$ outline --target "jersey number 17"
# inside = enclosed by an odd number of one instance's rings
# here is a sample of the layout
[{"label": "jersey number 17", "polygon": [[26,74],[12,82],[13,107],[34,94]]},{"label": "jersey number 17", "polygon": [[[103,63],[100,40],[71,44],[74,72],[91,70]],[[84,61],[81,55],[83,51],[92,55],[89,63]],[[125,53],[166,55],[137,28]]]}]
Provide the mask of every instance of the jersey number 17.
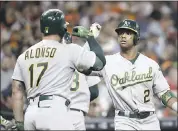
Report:
[{"label": "jersey number 17", "polygon": [[[45,63],[38,63],[37,65],[37,69],[39,67],[43,67],[43,68],[40,73],[37,80],[36,85],[37,88],[42,77],[47,69],[48,65],[48,62],[43,62]],[[34,82],[34,77],[33,79],[34,73],[34,64],[31,64],[29,68],[30,76],[30,86],[32,89]]]}]

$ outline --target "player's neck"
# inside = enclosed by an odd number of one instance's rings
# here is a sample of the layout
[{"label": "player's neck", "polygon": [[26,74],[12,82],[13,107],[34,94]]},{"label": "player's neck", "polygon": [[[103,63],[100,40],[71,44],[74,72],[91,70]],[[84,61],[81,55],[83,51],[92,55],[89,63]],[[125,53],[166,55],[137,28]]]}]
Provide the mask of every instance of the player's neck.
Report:
[{"label": "player's neck", "polygon": [[122,56],[128,60],[130,60],[134,59],[137,55],[138,52],[136,48],[134,47],[129,50],[122,51],[122,49],[120,53],[121,55]]},{"label": "player's neck", "polygon": [[58,35],[49,35],[47,36],[43,36],[43,40],[50,40],[61,41],[61,37]]}]

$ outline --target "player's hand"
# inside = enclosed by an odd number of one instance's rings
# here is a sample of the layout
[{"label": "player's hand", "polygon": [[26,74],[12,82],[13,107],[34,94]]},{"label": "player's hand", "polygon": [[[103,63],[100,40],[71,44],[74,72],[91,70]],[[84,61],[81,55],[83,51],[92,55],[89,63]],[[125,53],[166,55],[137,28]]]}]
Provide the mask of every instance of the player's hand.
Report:
[{"label": "player's hand", "polygon": [[5,130],[16,130],[16,127],[14,122],[12,121],[11,121],[4,119],[1,115],[1,126],[5,128]]},{"label": "player's hand", "polygon": [[24,130],[24,123],[22,122],[16,121],[15,124],[17,130],[19,131],[20,130]]},{"label": "player's hand", "polygon": [[90,32],[93,33],[95,39],[96,38],[99,36],[102,26],[101,28],[101,25],[95,22],[96,23],[93,23],[90,27]]},{"label": "player's hand", "polygon": [[93,33],[92,33],[86,28],[82,26],[77,26],[73,28],[72,35],[75,36],[82,38],[86,38],[86,39],[90,37],[91,36],[93,36]]}]

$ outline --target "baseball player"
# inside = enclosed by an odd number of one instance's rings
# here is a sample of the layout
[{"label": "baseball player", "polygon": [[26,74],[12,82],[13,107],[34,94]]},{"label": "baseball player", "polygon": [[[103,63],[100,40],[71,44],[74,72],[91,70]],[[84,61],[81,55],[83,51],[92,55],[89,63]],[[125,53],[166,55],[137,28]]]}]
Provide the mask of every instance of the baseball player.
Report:
[{"label": "baseball player", "polygon": [[161,100],[164,105],[168,107],[177,112],[177,99],[171,91],[167,82],[163,75],[161,70],[159,66],[156,62],[144,55],[137,51],[137,47],[136,46],[140,37],[140,30],[139,26],[136,22],[132,20],[126,19],[121,22],[116,30],[115,30],[118,35],[118,41],[121,47],[121,51],[117,53],[112,55],[106,56],[106,65],[102,71],[96,74],[103,77],[105,81],[107,88],[113,102],[115,109],[115,130],[160,130],[160,126],[159,121],[155,113],[155,109],[153,97],[158,96]]},{"label": "baseball player", "polygon": [[[75,128],[75,130],[86,130],[85,123],[85,118],[84,116],[88,113],[89,107],[90,102],[97,98],[99,94],[99,91],[97,85],[100,80],[98,77],[94,76],[86,76],[76,70],[73,78],[73,82],[70,91],[71,89],[71,93],[70,97],[71,101],[70,110],[70,114],[72,118],[73,124]],[[71,33],[66,33],[64,37],[64,41],[63,42],[68,44],[72,43],[72,38],[70,34]],[[96,26],[101,26],[94,23],[91,27],[90,30],[90,31],[94,32],[94,28],[96,28]],[[84,48],[88,50],[89,48],[88,44],[89,43],[85,44]],[[98,35],[99,34],[93,33],[94,37],[96,38]],[[98,30],[101,30],[101,27],[98,27]]]},{"label": "baseball player", "polygon": [[[74,127],[69,114],[70,100],[70,88],[72,84],[73,80],[73,76],[76,69],[80,72],[85,73],[89,70],[100,70],[104,67],[106,62],[102,49],[94,38],[92,33],[84,27],[74,27],[73,35],[84,38],[88,41],[91,51],[88,51],[81,47],[75,44],[61,44],[63,36],[67,31],[67,24],[64,17],[64,13],[60,10],[56,9],[51,9],[46,11],[41,15],[40,22],[40,27],[43,34],[43,40],[28,49],[18,57],[12,78],[13,79],[12,86],[13,110],[16,125],[19,130],[23,130],[25,127],[25,130],[67,130],[74,129]],[[25,117],[23,114],[23,107],[24,103],[23,99],[25,90],[29,104],[25,112]]]},{"label": "baseball player", "polygon": [[[71,96],[70,94],[71,101],[70,110],[70,114],[72,118],[73,124],[75,128],[75,130],[86,130],[85,123],[85,117],[88,112],[89,108],[89,106],[90,102],[97,98],[99,93],[97,85],[96,84],[101,80],[99,80],[93,76],[90,76],[88,77],[83,74],[76,71],[74,77],[73,84],[71,88]],[[88,81],[92,81],[92,83],[90,82]]]}]

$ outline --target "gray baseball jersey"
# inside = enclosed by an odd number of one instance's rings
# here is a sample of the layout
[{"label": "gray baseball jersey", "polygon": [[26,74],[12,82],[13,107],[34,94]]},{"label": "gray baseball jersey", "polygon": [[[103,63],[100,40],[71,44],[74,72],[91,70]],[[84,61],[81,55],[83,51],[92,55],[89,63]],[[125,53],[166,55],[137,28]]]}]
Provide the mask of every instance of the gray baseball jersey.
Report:
[{"label": "gray baseball jersey", "polygon": [[106,65],[104,69],[97,75],[101,75],[104,77],[108,90],[109,93],[114,104],[116,110],[121,110],[132,111],[132,109],[139,109],[139,111],[155,111],[153,96],[164,91],[169,90],[169,86],[161,71],[159,66],[156,62],[140,53],[140,54],[133,65],[129,60],[128,60],[121,56],[119,52],[117,54],[106,56]]},{"label": "gray baseball jersey", "polygon": [[52,95],[57,94],[65,97],[69,97],[70,91],[71,93],[70,88],[72,84],[73,80],[73,75],[76,68],[79,70],[84,70],[89,68],[93,66],[96,58],[96,56],[94,52],[88,51],[81,47],[75,44],[62,44],[56,41],[52,40],[42,40],[42,41],[38,43],[31,47],[18,57],[17,61],[12,78],[16,80],[22,81],[26,84],[25,85],[27,93],[27,98],[32,97],[34,97],[39,94]]},{"label": "gray baseball jersey", "polygon": [[73,77],[73,82],[72,86],[70,90],[71,90],[71,96],[70,94],[71,102],[71,106],[69,107],[82,110],[87,113],[88,113],[90,100],[90,94],[89,87],[90,87],[98,83],[99,83],[100,79],[98,77],[94,76],[85,76],[84,74],[80,73],[77,71],[75,71],[74,78]]}]

